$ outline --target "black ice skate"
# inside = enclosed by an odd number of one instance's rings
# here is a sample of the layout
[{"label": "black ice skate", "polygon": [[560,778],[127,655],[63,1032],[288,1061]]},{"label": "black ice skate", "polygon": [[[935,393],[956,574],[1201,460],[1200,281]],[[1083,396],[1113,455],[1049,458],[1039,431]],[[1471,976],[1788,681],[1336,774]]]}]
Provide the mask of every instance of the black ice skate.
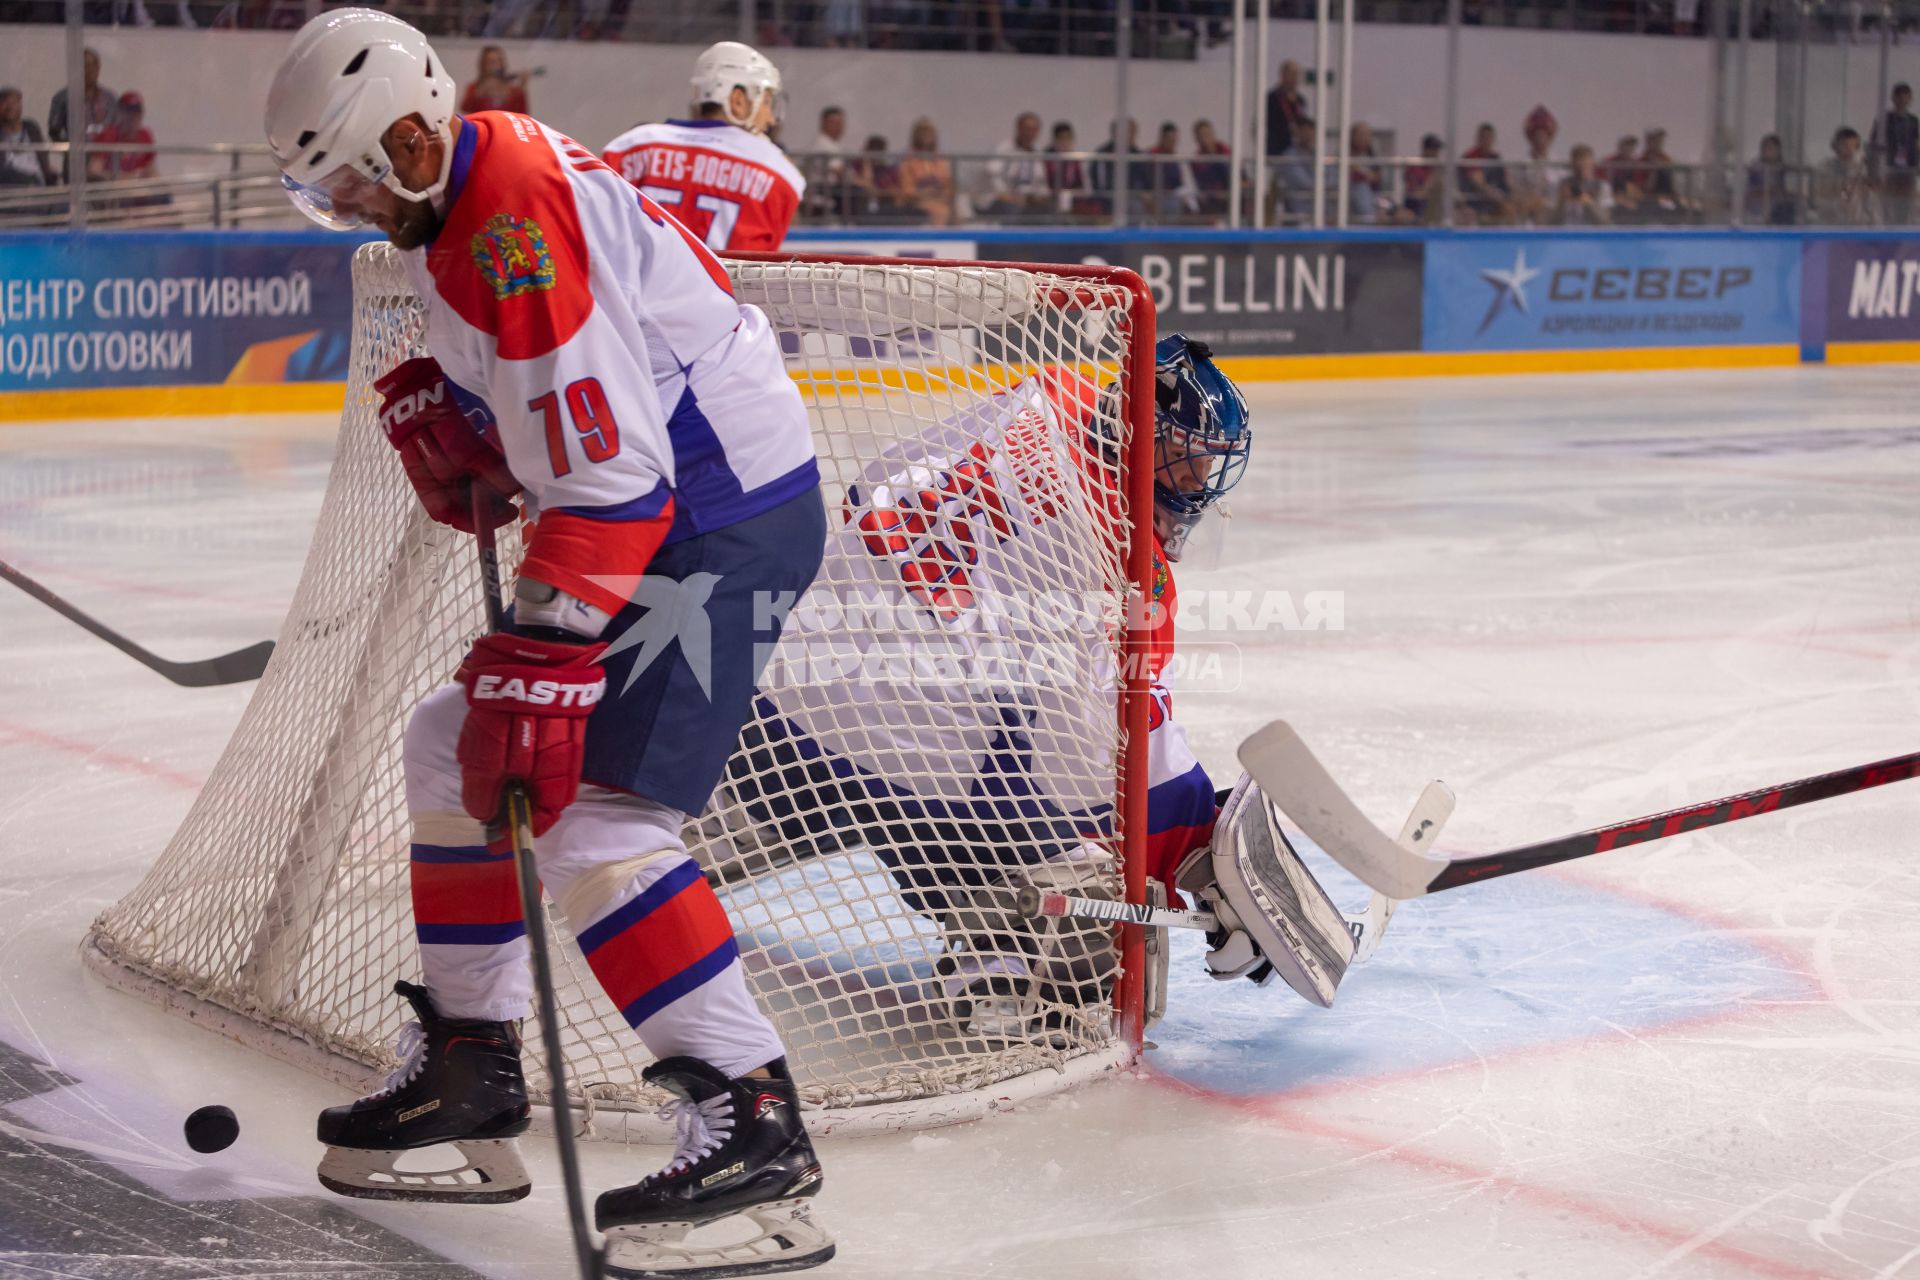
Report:
[{"label": "black ice skate", "polygon": [[769,1065],[776,1078],[728,1078],[704,1061],[684,1056],[664,1059],[645,1068],[644,1079],[676,1092],[677,1147],[668,1165],[636,1185],[603,1193],[596,1202],[596,1225],[607,1235],[607,1270],[614,1276],[695,1278],[703,1280],[797,1270],[823,1264],[835,1254],[834,1242],[810,1220],[808,1201],[821,1188],[822,1172],[800,1117],[795,1088],[782,1058]]},{"label": "black ice skate", "polygon": [[[325,1109],[318,1118],[318,1138],[329,1147],[319,1167],[320,1183],[341,1195],[372,1199],[496,1204],[526,1197],[531,1185],[514,1140],[530,1126],[530,1111],[520,1063],[520,1036],[512,1023],[440,1018],[424,988],[400,981],[393,990],[411,1003],[419,1020],[402,1033],[398,1049],[402,1061],[382,1090],[349,1104]],[[451,1143],[466,1161],[461,1167],[429,1173],[394,1168],[403,1152]]]}]

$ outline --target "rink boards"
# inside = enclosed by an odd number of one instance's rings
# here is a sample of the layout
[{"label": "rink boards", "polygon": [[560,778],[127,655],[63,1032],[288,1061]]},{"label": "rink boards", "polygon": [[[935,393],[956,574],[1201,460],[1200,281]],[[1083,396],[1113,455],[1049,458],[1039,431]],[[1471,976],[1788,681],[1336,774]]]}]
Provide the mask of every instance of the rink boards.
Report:
[{"label": "rink boards", "polygon": [[[1382,229],[1335,232],[1072,228],[994,232],[895,231],[883,236],[797,231],[791,246],[806,251],[1028,262],[1105,262],[1135,269],[1152,291],[1160,326],[1209,342],[1234,376],[1247,380],[1745,367],[1920,360],[1920,235],[1886,231],[1607,229],[1602,231]],[[352,305],[347,263],[361,237],[313,232],[0,233],[0,421],[164,413],[330,411],[343,395]]]}]

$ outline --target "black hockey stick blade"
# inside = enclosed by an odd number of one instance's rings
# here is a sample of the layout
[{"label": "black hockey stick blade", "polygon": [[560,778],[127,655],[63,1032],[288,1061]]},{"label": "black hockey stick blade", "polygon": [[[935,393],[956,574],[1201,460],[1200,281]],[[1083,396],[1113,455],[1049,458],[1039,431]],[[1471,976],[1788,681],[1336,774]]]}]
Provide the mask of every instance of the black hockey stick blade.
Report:
[{"label": "black hockey stick blade", "polygon": [[1387,897],[1405,899],[1731,822],[1920,776],[1920,751],[1557,838],[1488,853],[1448,859],[1425,856],[1400,847],[1366,819],[1287,724],[1276,720],[1249,737],[1239,750],[1242,763],[1281,810],[1340,864]]},{"label": "black hockey stick blade", "polygon": [[0,577],[107,643],[175,683],[185,687],[208,687],[255,680],[263,673],[275,648],[274,641],[261,641],[240,650],[203,660],[176,662],[158,656],[75,607],[11,565],[0,560]]}]

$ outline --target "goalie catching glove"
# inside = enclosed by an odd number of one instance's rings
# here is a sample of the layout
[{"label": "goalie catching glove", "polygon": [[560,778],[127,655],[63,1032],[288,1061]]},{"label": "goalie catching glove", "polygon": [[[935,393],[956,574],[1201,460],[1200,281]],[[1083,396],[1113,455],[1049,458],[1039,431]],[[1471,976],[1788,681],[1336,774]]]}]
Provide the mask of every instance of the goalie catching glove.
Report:
[{"label": "goalie catching glove", "polygon": [[499,449],[462,413],[453,386],[432,358],[415,358],[403,362],[374,383],[380,398],[380,425],[399,455],[406,474],[430,517],[470,535],[475,532],[469,491],[475,485],[489,497],[490,529],[508,523],[516,514],[511,500],[522,491]]},{"label": "goalie catching glove", "polygon": [[471,649],[455,676],[467,690],[468,710],[458,741],[457,756],[462,772],[462,803],[469,815],[488,823],[499,817],[504,786],[514,779],[527,785],[535,836],[545,833],[574,799],[580,783],[587,719],[606,689],[605,673],[598,660],[606,646],[533,639],[502,632],[483,636]]}]

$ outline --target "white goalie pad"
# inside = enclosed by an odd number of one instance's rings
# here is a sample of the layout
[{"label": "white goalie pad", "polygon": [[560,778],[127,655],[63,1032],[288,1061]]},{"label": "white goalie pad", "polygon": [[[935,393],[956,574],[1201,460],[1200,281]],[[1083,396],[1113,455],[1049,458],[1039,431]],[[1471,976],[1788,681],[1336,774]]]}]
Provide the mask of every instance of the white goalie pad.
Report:
[{"label": "white goalie pad", "polygon": [[[1211,857],[1214,879],[1224,907],[1222,922],[1245,930],[1277,972],[1300,996],[1322,1007],[1331,1006],[1336,990],[1354,956],[1354,940],[1345,918],[1287,842],[1271,806],[1251,777],[1243,773],[1216,821]],[[1229,911],[1237,920],[1225,919]]]}]

